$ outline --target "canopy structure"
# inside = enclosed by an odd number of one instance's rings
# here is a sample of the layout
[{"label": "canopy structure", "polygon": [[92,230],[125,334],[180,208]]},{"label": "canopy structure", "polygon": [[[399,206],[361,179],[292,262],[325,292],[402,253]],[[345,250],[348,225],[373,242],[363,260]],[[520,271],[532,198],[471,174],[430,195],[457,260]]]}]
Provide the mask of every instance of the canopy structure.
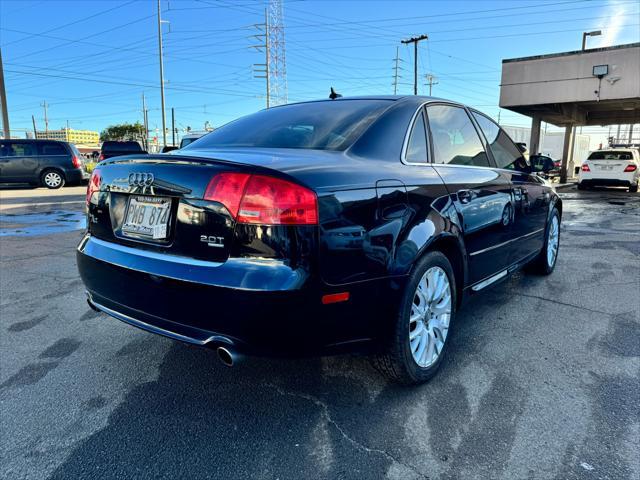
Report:
[{"label": "canopy structure", "polygon": [[572,139],[575,126],[625,124],[640,123],[640,43],[503,60],[500,96],[500,107],[528,116],[532,118],[531,140],[529,146],[530,152],[537,154],[539,147],[541,121],[565,127],[562,180],[566,180],[568,162],[572,155]]}]

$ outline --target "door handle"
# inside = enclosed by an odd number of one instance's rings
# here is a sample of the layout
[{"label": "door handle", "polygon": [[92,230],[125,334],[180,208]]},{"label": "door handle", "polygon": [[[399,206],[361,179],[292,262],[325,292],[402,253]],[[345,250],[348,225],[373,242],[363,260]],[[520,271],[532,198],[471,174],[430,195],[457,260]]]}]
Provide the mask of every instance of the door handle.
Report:
[{"label": "door handle", "polygon": [[465,190],[459,190],[457,193],[458,198],[461,203],[468,203],[472,200],[473,196],[473,191],[464,189]]}]

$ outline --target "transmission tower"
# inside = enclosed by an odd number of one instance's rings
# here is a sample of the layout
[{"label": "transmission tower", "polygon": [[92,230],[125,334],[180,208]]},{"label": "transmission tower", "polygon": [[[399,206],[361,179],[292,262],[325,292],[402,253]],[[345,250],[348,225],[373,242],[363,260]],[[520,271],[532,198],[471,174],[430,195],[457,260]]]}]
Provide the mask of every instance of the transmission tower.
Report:
[{"label": "transmission tower", "polygon": [[399,47],[396,47],[396,56],[394,60],[395,64],[393,68],[394,72],[394,79],[392,84],[393,88],[393,95],[397,95],[398,86],[399,84],[399,80],[402,79],[402,74],[398,73],[405,69],[399,64],[403,61],[399,56]]},{"label": "transmission tower", "polygon": [[267,48],[269,52],[268,56],[269,66],[269,93],[271,105],[287,104],[288,100],[287,89],[286,56],[285,31],[283,13],[283,0],[269,0],[267,23],[268,37]]},{"label": "transmission tower", "polygon": [[265,63],[253,64],[254,78],[264,78],[266,82],[266,108],[287,103],[287,86],[286,67],[284,27],[282,11],[282,0],[269,0],[269,6],[265,10],[265,19],[264,23],[253,25],[261,32],[252,36],[262,43],[250,46],[265,54]]}]

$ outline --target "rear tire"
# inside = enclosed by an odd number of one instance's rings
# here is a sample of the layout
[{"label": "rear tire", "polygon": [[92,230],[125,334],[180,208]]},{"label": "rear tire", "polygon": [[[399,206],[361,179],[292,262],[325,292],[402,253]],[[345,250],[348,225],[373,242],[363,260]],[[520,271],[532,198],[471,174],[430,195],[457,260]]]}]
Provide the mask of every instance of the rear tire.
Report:
[{"label": "rear tire", "polygon": [[59,171],[54,169],[50,169],[44,171],[41,175],[41,184],[45,187],[51,189],[58,189],[65,185],[65,178],[63,174]]},{"label": "rear tire", "polygon": [[638,185],[633,185],[629,187],[629,192],[632,193],[637,193],[638,191]]},{"label": "rear tire", "polygon": [[587,190],[587,189],[586,185],[582,183],[578,183],[577,188],[579,190]]},{"label": "rear tire", "polygon": [[532,270],[536,273],[544,275],[549,275],[554,271],[560,246],[560,216],[558,210],[554,207],[550,216],[545,232],[545,238],[544,245],[540,253],[530,264]]},{"label": "rear tire", "polygon": [[424,255],[418,262],[410,276],[400,301],[399,310],[395,318],[391,336],[384,354],[372,358],[372,363],[382,374],[399,383],[407,385],[415,385],[426,382],[435,375],[446,354],[454,323],[457,296],[455,277],[451,264],[445,255],[438,251],[433,251]]}]

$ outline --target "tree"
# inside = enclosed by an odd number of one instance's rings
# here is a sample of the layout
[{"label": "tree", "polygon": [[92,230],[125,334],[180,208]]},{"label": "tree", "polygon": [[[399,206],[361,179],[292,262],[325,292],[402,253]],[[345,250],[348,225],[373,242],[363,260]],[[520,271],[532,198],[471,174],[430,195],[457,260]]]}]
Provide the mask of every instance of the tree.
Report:
[{"label": "tree", "polygon": [[113,140],[117,141],[138,140],[144,138],[144,126],[138,122],[134,124],[124,123],[122,124],[112,125],[103,130],[100,135],[100,141],[104,141]]}]

